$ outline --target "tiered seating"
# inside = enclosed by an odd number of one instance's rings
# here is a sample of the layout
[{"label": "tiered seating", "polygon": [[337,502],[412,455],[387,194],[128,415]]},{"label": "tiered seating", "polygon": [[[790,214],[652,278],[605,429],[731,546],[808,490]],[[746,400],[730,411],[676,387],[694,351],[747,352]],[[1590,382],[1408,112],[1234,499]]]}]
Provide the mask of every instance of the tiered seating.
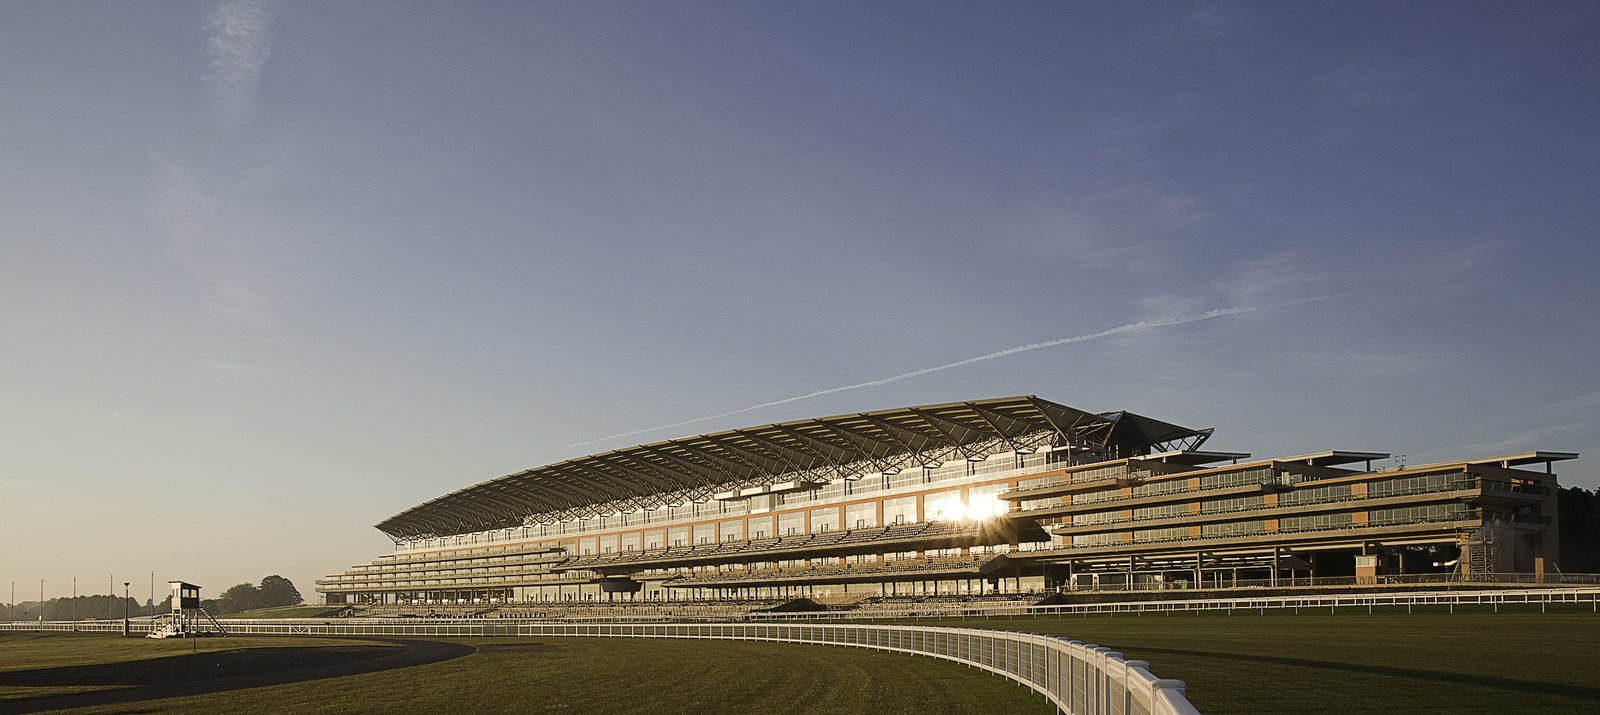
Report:
[{"label": "tiered seating", "polygon": [[956,539],[981,533],[985,527],[981,523],[938,521],[796,535],[748,541],[734,541],[575,557],[555,566],[554,570],[607,569],[634,566],[649,568],[718,560],[743,560],[758,557],[775,560],[790,554],[799,555],[805,553],[890,551],[892,546],[899,544],[913,546],[922,541]]},{"label": "tiered seating", "polygon": [[612,620],[622,618],[645,619],[682,618],[739,619],[754,611],[766,609],[784,602],[778,599],[656,600],[631,599],[612,601],[580,601],[540,602],[506,605],[488,617],[507,619],[562,620],[603,619]]},{"label": "tiered seating", "polygon": [[479,604],[474,605],[458,604],[436,604],[432,605],[418,604],[411,605],[381,604],[371,604],[357,607],[350,612],[350,617],[390,617],[413,618],[469,618],[482,617],[495,611],[496,607]]},{"label": "tiered seating", "polygon": [[885,596],[868,599],[852,609],[855,616],[868,615],[885,618],[940,615],[960,615],[978,608],[989,610],[1008,607],[1024,609],[1035,604],[1042,597],[1041,593],[1003,593],[999,594],[961,594],[910,596]]},{"label": "tiered seating", "polygon": [[755,569],[733,572],[712,572],[682,576],[667,583],[668,586],[702,586],[751,582],[776,583],[857,576],[886,577],[892,578],[898,575],[930,576],[935,575],[976,575],[980,566],[995,557],[995,554],[966,556],[899,559],[890,561],[842,564],[825,564]]}]

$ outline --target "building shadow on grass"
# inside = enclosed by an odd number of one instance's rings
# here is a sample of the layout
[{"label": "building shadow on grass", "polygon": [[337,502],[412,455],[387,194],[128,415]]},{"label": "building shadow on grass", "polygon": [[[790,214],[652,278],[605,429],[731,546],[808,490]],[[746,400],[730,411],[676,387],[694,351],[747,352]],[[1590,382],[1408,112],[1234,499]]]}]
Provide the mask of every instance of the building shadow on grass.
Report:
[{"label": "building shadow on grass", "polygon": [[1420,669],[1275,656],[1153,647],[1128,648],[1139,653],[1178,655],[1210,659],[1222,658],[1231,661],[1242,661],[1356,673],[1370,675],[1413,679],[1458,685],[1495,688],[1541,695],[1551,695],[1600,701],[1600,687],[1524,680],[1480,674],[1457,673]]},{"label": "building shadow on grass", "polygon": [[394,640],[381,645],[266,648],[250,648],[103,664],[36,669],[0,673],[0,686],[123,686],[118,689],[0,700],[0,715],[9,715],[57,709],[107,705],[204,694],[368,673],[450,660],[474,652],[473,646],[450,642]]}]

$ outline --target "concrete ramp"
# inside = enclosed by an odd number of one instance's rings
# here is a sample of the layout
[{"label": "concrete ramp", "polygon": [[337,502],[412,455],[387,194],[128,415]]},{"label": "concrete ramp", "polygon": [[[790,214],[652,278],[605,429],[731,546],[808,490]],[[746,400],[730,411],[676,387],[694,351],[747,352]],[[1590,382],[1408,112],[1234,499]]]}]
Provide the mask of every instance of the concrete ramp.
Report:
[{"label": "concrete ramp", "polygon": [[766,609],[759,609],[758,612],[778,613],[783,612],[814,612],[827,610],[827,606],[809,598],[797,598]]}]

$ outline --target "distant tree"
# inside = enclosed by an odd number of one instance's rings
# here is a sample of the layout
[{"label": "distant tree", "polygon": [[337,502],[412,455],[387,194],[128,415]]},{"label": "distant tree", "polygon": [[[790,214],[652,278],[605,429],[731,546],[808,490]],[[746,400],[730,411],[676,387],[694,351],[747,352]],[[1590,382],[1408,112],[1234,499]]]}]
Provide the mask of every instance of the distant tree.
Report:
[{"label": "distant tree", "polygon": [[266,577],[262,580],[258,589],[259,601],[259,607],[290,606],[299,605],[305,601],[291,581],[279,575],[272,575]]},{"label": "distant tree", "polygon": [[1560,553],[1558,565],[1562,571],[1572,573],[1600,573],[1600,488],[1592,492],[1579,487],[1569,487],[1560,490],[1558,500]]},{"label": "distant tree", "polygon": [[216,600],[221,613],[235,613],[255,608],[260,607],[261,594],[255,585],[244,583],[227,588]]}]

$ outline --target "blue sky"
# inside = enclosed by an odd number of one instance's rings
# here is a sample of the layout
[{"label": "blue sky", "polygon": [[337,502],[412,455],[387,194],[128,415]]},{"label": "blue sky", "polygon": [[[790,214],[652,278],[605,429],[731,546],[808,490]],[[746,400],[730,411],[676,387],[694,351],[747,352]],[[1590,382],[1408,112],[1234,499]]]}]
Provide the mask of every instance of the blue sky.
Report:
[{"label": "blue sky", "polygon": [[316,3],[238,1],[217,3],[0,3],[0,490],[0,581],[18,581],[19,596],[68,593],[70,583],[182,578],[216,589],[281,572],[310,597],[314,579],[389,548],[371,523],[460,486],[586,453],[722,428],[914,404],[1030,393],[1089,410],[1127,409],[1218,432],[1209,446],[1271,456],[1333,448],[1395,452],[1413,462],[1537,449],[1587,452],[1561,469],[1565,483],[1600,485],[1600,334],[1597,318],[1600,12],[1593,3]]}]

